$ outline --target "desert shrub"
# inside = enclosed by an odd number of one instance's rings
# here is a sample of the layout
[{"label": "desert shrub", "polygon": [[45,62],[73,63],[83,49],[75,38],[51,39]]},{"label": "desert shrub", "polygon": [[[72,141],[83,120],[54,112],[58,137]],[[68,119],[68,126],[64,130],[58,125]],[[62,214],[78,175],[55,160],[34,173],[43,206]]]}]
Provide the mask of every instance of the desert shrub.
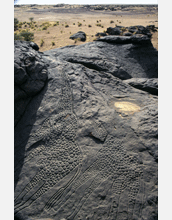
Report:
[{"label": "desert shrub", "polygon": [[99,20],[97,20],[97,23],[99,23]]},{"label": "desert shrub", "polygon": [[48,34],[50,34],[49,30],[47,33]]},{"label": "desert shrub", "polygon": [[18,28],[23,28],[21,27],[23,26],[18,24]]},{"label": "desert shrub", "polygon": [[60,31],[62,35],[63,32],[64,31]]},{"label": "desert shrub", "polygon": [[78,43],[76,42],[81,41],[81,38],[78,38],[74,40],[74,43]]},{"label": "desert shrub", "polygon": [[83,20],[84,22],[86,21],[84,20]]},{"label": "desert shrub", "polygon": [[88,27],[92,27],[89,23]]},{"label": "desert shrub", "polygon": [[96,26],[101,27],[101,24],[99,23],[97,24],[96,25]]},{"label": "desert shrub", "polygon": [[54,23],[53,26],[55,26],[59,25],[59,21],[58,21]]},{"label": "desert shrub", "polygon": [[47,28],[51,26],[52,25],[48,22],[44,22],[39,26],[43,27],[41,26],[46,27],[47,27]]},{"label": "desert shrub", "polygon": [[67,25],[66,23],[65,28],[69,27],[68,23]]},{"label": "desert shrub", "polygon": [[122,32],[126,31],[126,29],[127,28],[123,27],[121,29]]},{"label": "desert shrub", "polygon": [[101,27],[102,28],[104,28],[103,24]]},{"label": "desert shrub", "polygon": [[82,23],[78,22],[78,27],[82,26]]},{"label": "desert shrub", "polygon": [[122,34],[127,30],[125,27],[124,27],[121,28]]},{"label": "desert shrub", "polygon": [[75,25],[75,23],[72,24]]},{"label": "desert shrub", "polygon": [[44,42],[43,38],[42,40],[41,38],[40,44],[41,48],[43,46]]},{"label": "desert shrub", "polygon": [[25,24],[24,27],[27,27],[27,24]]},{"label": "desert shrub", "polygon": [[28,19],[32,22],[30,23],[32,23],[34,19],[32,16],[31,18]]},{"label": "desert shrub", "polygon": [[48,27],[47,26],[43,26],[42,30],[47,30]]},{"label": "desert shrub", "polygon": [[53,41],[51,43],[53,47],[55,44],[55,42]]},{"label": "desert shrub", "polygon": [[111,19],[110,23],[114,23],[113,19],[112,21]]},{"label": "desert shrub", "polygon": [[20,22],[17,24],[18,28],[22,28],[23,22]]},{"label": "desert shrub", "polygon": [[20,33],[20,34],[23,38],[25,41],[33,41],[34,37],[34,33],[30,32],[27,30],[22,30]]},{"label": "desert shrub", "polygon": [[23,40],[23,38],[20,34],[14,33],[14,40]]}]

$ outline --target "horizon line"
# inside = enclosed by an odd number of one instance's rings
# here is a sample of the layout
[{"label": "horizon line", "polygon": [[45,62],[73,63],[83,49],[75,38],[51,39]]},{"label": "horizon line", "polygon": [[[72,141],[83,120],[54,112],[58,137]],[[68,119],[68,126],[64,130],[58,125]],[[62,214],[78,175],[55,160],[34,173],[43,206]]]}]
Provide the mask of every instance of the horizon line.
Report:
[{"label": "horizon line", "polygon": [[62,4],[67,5],[158,5],[158,3],[137,3],[139,4],[133,3],[128,4],[130,3],[109,3],[95,4],[85,4],[87,3],[83,4],[85,3],[81,4],[76,4],[78,3],[74,4],[76,3],[72,4],[68,3],[64,3],[50,4],[46,3],[48,4],[33,4],[27,3],[23,4],[21,3],[17,3],[13,5],[58,5]]}]

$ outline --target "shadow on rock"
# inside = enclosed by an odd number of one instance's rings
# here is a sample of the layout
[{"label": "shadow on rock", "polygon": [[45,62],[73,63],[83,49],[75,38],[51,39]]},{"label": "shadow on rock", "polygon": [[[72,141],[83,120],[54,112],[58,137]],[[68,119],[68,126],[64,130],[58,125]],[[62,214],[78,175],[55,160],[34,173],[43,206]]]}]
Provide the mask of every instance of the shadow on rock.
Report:
[{"label": "shadow on rock", "polygon": [[128,57],[134,58],[140,65],[143,69],[146,75],[146,78],[158,78],[158,67],[157,63],[158,57],[158,51],[152,46],[147,46],[149,47],[144,46],[144,47],[135,44],[135,47],[131,48],[128,55],[130,56]]},{"label": "shadow on rock", "polygon": [[20,121],[15,128],[14,133],[14,178],[14,187],[15,189],[21,170],[24,162],[25,156],[25,147],[28,141],[34,122],[35,124],[36,119],[37,111],[46,92],[47,90],[48,84],[47,82],[45,86],[43,89],[39,94],[32,98],[32,99],[28,105],[23,116]]}]

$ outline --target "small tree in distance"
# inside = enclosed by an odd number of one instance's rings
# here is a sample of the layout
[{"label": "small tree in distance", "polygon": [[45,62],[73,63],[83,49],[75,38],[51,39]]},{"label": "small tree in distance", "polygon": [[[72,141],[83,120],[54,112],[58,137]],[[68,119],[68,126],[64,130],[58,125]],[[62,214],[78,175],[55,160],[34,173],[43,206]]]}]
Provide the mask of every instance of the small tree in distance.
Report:
[{"label": "small tree in distance", "polygon": [[32,24],[34,18],[32,17],[28,19],[31,21]]}]

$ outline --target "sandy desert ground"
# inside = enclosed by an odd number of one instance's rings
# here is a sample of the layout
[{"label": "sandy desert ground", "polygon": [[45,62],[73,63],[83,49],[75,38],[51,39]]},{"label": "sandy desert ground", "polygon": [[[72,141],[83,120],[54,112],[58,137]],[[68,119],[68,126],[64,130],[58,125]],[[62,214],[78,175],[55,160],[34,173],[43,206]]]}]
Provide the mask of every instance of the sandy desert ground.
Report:
[{"label": "sandy desert ground", "polygon": [[[96,10],[96,8],[101,6],[96,6],[70,5],[59,4],[57,8],[53,5],[21,5],[20,7],[14,6],[14,17],[18,19],[21,22],[30,22],[29,18],[33,17],[34,25],[37,26],[29,30],[29,26],[23,24],[21,29],[27,29],[34,33],[34,42],[37,43],[40,48],[40,51],[44,51],[52,49],[69,45],[77,45],[82,44],[86,42],[91,42],[95,39],[95,34],[98,32],[104,32],[109,27],[114,27],[117,25],[119,25],[127,27],[135,25],[141,25],[145,26],[150,25],[154,25],[158,28],[158,6],[154,5],[150,6],[130,6],[120,7],[123,5],[114,5],[111,10],[112,4],[109,8],[104,6],[102,10]],[[85,42],[77,41],[69,39],[70,36],[79,31],[83,31],[87,34],[87,38]],[[153,46],[158,50],[158,30],[157,28],[157,32],[153,32],[152,39]],[[45,22],[49,22],[50,26],[46,30],[42,30],[41,24]],[[59,22],[58,26],[53,26],[58,20]],[[82,25],[78,27],[78,21]],[[41,47],[41,41],[45,42]],[[97,24],[101,24],[98,27]],[[67,25],[70,27],[65,27]]]}]

